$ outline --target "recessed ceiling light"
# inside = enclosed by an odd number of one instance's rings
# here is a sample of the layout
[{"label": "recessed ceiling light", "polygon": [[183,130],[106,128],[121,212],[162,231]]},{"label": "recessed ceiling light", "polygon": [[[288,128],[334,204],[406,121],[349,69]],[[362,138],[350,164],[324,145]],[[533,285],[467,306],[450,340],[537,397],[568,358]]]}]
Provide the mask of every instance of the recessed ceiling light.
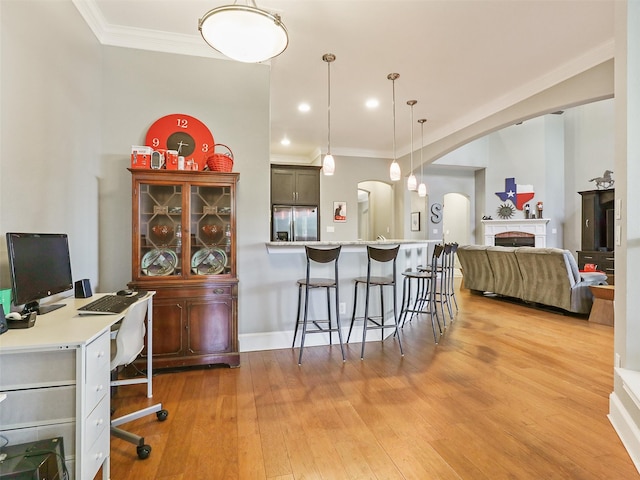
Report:
[{"label": "recessed ceiling light", "polygon": [[290,141],[288,138],[284,137],[281,141],[281,145],[286,146],[290,145],[291,142]]},{"label": "recessed ceiling light", "polygon": [[305,103],[302,103],[298,105],[298,110],[301,112],[309,112],[311,108],[309,104]]},{"label": "recessed ceiling light", "polygon": [[376,108],[379,106],[379,102],[377,99],[373,98],[366,100],[365,104],[367,108],[372,109]]}]

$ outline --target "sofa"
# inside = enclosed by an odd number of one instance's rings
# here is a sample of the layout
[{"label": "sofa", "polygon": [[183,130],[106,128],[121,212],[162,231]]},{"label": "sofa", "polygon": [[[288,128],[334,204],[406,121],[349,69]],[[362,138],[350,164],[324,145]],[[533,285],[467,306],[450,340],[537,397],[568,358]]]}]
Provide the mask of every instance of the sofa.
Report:
[{"label": "sofa", "polygon": [[457,254],[462,270],[464,288],[479,292],[489,292],[499,295],[519,299],[526,302],[554,307],[573,313],[586,314],[590,313],[593,297],[589,285],[606,285],[606,274],[598,272],[580,272],[575,259],[570,251],[556,248],[484,246],[475,245],[462,245],[458,247]]}]

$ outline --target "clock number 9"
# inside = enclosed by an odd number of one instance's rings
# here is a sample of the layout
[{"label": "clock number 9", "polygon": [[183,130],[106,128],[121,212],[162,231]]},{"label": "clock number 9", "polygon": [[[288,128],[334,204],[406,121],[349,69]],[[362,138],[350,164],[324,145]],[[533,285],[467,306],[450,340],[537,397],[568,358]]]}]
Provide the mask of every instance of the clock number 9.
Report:
[{"label": "clock number 9", "polygon": [[152,146],[155,147],[159,147],[160,144],[160,140],[156,137],[155,136],[152,140]]},{"label": "clock number 9", "polygon": [[179,118],[175,121],[177,122],[177,126],[184,129],[188,128],[188,121],[187,119],[183,119]]}]

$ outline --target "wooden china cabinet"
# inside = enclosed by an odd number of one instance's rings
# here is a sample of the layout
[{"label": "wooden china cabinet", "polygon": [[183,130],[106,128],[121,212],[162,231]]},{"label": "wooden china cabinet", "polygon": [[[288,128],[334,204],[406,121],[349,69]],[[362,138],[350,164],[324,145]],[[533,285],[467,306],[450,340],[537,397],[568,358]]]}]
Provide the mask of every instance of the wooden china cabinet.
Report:
[{"label": "wooden china cabinet", "polygon": [[213,364],[226,364],[232,367],[239,366],[237,319],[237,302],[238,282],[236,264],[236,188],[239,174],[201,171],[130,169],[132,176],[133,208],[132,223],[132,280],[128,287],[138,290],[153,290],[157,292],[153,304],[153,367],[161,368]]}]

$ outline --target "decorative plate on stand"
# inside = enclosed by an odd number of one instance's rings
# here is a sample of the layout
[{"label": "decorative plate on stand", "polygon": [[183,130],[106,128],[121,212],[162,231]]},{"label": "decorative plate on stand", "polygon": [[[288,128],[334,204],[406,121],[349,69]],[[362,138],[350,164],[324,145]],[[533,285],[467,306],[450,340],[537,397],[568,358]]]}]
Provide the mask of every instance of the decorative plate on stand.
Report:
[{"label": "decorative plate on stand", "polygon": [[153,249],[145,254],[142,259],[141,265],[142,271],[145,275],[152,276],[166,276],[173,273],[178,263],[178,257],[174,251],[167,249]]},{"label": "decorative plate on stand", "polygon": [[227,262],[227,257],[225,252],[218,248],[213,247],[211,248],[203,248],[197,251],[192,257],[191,262],[192,272],[197,275],[214,275],[223,272]]}]

